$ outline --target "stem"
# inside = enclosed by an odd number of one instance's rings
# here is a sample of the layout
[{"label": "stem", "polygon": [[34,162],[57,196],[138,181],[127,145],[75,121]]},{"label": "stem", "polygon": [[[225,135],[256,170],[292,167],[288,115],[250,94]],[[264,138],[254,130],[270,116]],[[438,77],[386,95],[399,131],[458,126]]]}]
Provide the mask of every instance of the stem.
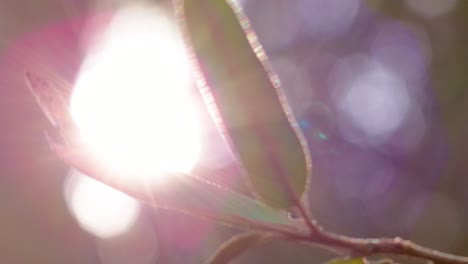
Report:
[{"label": "stem", "polygon": [[296,201],[295,201],[297,208],[299,212],[302,216],[308,229],[311,234],[320,234],[322,231],[322,227],[319,226],[318,223],[312,215],[310,211],[310,210],[305,209],[307,208],[300,200],[296,195]]},{"label": "stem", "polygon": [[459,256],[442,252],[421,246],[410,241],[399,237],[393,238],[382,238],[378,239],[370,238],[371,239],[354,238],[320,230],[319,233],[315,233],[303,236],[295,234],[291,234],[291,238],[296,240],[335,247],[343,249],[347,249],[355,255],[365,256],[369,256],[381,254],[399,255],[413,257],[425,260],[431,261],[435,264],[468,264],[468,257]]},{"label": "stem", "polygon": [[381,254],[385,254],[407,256],[429,261],[435,264],[468,264],[468,257],[455,255],[424,247],[413,242],[400,237],[390,238],[354,238],[326,231],[318,223],[313,217],[308,205],[300,200],[298,197],[293,195],[297,207],[305,223],[309,230],[309,233],[305,235],[297,234],[291,234],[290,238],[301,241],[304,241],[329,248],[333,247],[339,251],[348,250],[352,255],[369,256]]}]

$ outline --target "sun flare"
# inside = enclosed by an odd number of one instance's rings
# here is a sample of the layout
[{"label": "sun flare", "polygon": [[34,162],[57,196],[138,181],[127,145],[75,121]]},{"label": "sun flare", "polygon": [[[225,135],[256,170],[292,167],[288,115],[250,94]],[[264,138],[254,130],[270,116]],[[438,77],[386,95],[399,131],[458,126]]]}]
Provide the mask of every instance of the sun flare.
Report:
[{"label": "sun flare", "polygon": [[78,224],[85,230],[101,238],[111,238],[124,233],[131,229],[138,218],[140,213],[140,208],[138,202],[132,198],[76,171],[72,171],[65,182],[65,196],[67,204],[72,213],[78,221]]},{"label": "sun flare", "polygon": [[86,58],[75,84],[70,104],[71,114],[84,139],[100,158],[114,168],[128,173],[133,179],[148,175],[160,177],[168,174],[163,172],[189,172],[197,161],[200,151],[200,129],[191,93],[192,86],[189,60],[184,49],[183,42],[174,23],[158,10],[144,6],[134,6],[124,9],[117,14],[108,28]]}]

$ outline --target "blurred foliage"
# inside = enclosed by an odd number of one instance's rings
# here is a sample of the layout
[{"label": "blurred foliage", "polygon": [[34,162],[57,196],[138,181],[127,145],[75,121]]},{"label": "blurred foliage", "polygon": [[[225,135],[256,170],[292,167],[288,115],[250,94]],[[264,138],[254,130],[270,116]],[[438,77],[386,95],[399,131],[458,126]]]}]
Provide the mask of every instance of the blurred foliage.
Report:
[{"label": "blurred foliage", "polygon": [[[457,178],[457,176],[468,175],[468,167],[466,161],[466,157],[468,146],[468,107],[468,25],[468,1],[457,1],[456,6],[450,12],[439,17],[429,18],[418,15],[407,7],[404,1],[367,0],[370,5],[389,17],[397,19],[405,23],[421,27],[427,34],[430,56],[430,72],[432,87],[437,99],[450,147],[448,154],[449,167],[445,178],[448,187],[453,187],[451,178]],[[461,188],[458,192],[465,192]]]}]

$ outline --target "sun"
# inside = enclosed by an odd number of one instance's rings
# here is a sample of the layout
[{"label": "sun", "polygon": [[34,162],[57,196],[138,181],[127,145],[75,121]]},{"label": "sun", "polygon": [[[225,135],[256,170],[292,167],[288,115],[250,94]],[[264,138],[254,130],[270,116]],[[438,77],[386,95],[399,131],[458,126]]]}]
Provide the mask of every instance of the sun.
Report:
[{"label": "sun", "polygon": [[193,88],[189,60],[179,33],[173,21],[156,9],[146,6],[132,6],[124,9],[116,14],[110,25],[90,51],[83,64],[75,84],[70,103],[71,116],[80,130],[83,139],[104,162],[127,175],[131,175],[131,180],[149,176],[162,178],[170,172],[189,172],[197,162],[200,151],[200,123],[191,93]]}]

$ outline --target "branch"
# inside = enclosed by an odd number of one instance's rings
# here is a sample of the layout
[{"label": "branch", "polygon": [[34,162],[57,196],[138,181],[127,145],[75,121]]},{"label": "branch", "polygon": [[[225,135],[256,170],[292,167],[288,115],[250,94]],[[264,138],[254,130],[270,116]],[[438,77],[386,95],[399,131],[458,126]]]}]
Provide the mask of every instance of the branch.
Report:
[{"label": "branch", "polygon": [[319,230],[319,233],[314,233],[304,236],[291,234],[290,238],[296,240],[329,246],[347,250],[354,255],[365,256],[369,256],[382,254],[397,255],[418,258],[418,259],[430,261],[436,264],[468,264],[468,257],[459,256],[442,252],[421,246],[415,243],[400,237],[391,238],[369,239],[354,238],[333,233],[321,230]]}]

